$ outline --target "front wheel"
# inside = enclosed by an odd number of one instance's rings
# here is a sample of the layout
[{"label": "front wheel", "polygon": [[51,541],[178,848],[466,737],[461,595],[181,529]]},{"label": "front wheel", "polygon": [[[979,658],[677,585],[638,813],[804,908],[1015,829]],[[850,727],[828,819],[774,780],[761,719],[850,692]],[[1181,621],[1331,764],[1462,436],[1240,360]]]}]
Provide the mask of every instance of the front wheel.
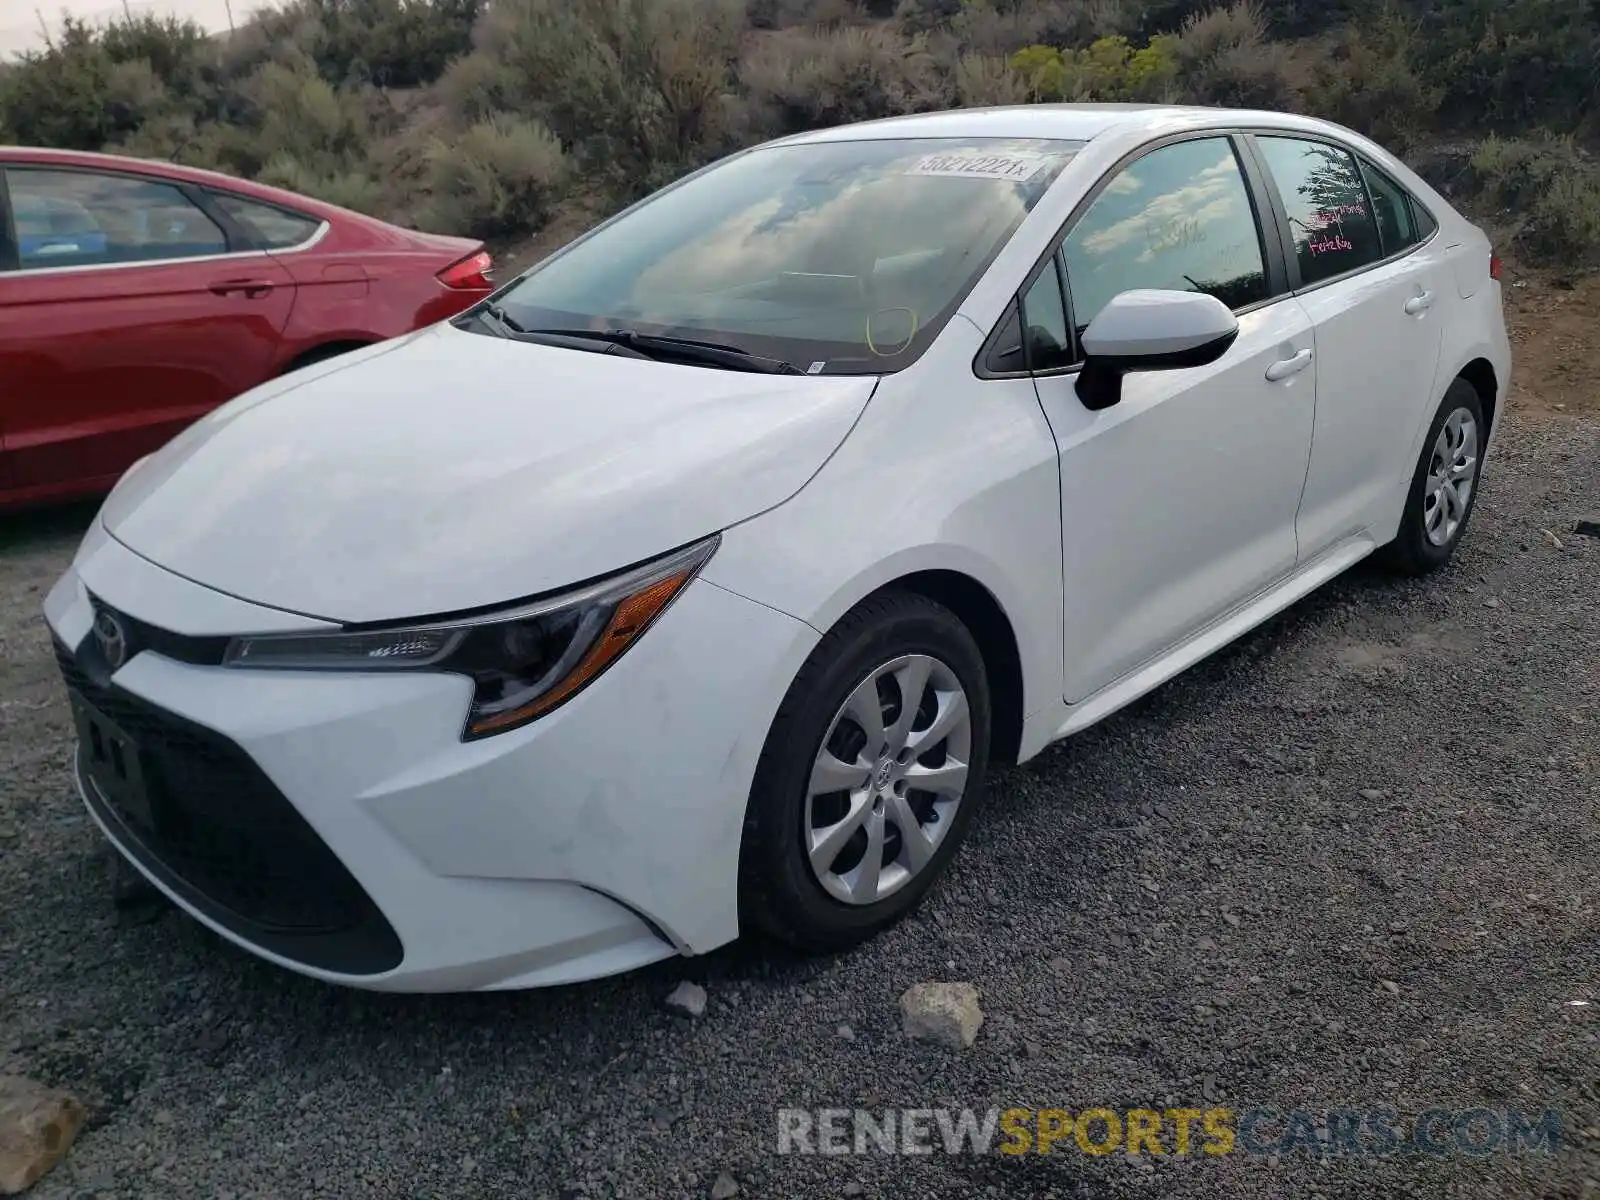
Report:
[{"label": "front wheel", "polygon": [[818,644],[792,684],[775,718],[759,761],[746,819],[740,871],[740,920],[804,951],[833,951],[860,943],[902,917],[918,903],[957,852],[981,793],[989,752],[990,702],[983,659],[970,633],[951,611],[919,594],[887,593],[858,604]]},{"label": "front wheel", "polygon": [[1448,562],[1465,531],[1476,501],[1482,451],[1488,433],[1480,398],[1473,384],[1458,377],[1449,387],[1431,423],[1415,470],[1398,536],[1380,551],[1383,563],[1407,574],[1423,574],[1437,569]]}]

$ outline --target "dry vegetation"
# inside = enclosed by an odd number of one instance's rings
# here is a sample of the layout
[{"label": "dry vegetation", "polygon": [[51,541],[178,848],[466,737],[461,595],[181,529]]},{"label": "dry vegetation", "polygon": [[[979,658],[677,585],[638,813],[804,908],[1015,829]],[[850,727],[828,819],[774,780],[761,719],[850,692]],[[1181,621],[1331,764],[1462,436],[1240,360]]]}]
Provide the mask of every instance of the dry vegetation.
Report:
[{"label": "dry vegetation", "polygon": [[1584,149],[1599,85],[1600,29],[1584,0],[1326,0],[1316,5],[1278,0],[924,0],[363,0],[293,0],[224,38],[209,38],[191,24],[140,17],[101,29],[70,23],[55,46],[0,70],[0,141],[116,151],[210,166],[289,187],[405,223],[510,241],[624,203],[690,169],[758,139],[829,124],[943,107],[1062,100],[1150,100],[1252,105],[1318,113],[1370,134],[1409,156],[1447,192],[1476,206],[1527,258],[1576,263],[1600,258],[1600,172]]}]

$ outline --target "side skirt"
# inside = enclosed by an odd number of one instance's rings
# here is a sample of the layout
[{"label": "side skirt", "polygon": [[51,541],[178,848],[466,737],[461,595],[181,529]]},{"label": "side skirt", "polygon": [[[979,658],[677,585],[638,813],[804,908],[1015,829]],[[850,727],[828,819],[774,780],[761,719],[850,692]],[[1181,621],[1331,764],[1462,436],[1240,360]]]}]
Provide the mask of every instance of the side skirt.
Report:
[{"label": "side skirt", "polygon": [[1258,626],[1371,554],[1378,547],[1370,535],[1366,533],[1341,541],[1249,601],[1113,683],[1076,704],[1068,706],[1063,722],[1048,740],[1053,741],[1078,732],[1102,720]]}]

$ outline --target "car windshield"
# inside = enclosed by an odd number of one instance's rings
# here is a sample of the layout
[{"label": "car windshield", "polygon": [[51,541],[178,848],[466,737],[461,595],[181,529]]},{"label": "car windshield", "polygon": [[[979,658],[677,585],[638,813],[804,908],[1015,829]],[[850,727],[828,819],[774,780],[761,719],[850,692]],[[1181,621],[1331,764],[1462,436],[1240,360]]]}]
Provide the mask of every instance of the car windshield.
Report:
[{"label": "car windshield", "polygon": [[669,188],[547,261],[495,299],[508,324],[523,330],[624,330],[705,341],[790,363],[811,374],[880,374],[902,369],[924,351],[993,258],[1083,143],[983,138],[859,140],[779,145],[748,152]]}]

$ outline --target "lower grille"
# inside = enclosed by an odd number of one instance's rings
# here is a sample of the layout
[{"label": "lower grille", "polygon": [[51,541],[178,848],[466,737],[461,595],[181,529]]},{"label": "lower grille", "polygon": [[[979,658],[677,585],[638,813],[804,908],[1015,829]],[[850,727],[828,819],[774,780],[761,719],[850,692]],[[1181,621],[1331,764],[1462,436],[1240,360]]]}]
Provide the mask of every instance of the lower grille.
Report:
[{"label": "lower grille", "polygon": [[112,798],[85,777],[85,790],[97,814],[117,831],[119,843],[195,908],[255,946],[306,965],[347,974],[377,974],[399,965],[403,953],[398,937],[362,887],[247,753],[231,740],[95,678],[63,644],[56,643],[57,660],[67,685],[135,742],[149,805],[136,811]]}]

